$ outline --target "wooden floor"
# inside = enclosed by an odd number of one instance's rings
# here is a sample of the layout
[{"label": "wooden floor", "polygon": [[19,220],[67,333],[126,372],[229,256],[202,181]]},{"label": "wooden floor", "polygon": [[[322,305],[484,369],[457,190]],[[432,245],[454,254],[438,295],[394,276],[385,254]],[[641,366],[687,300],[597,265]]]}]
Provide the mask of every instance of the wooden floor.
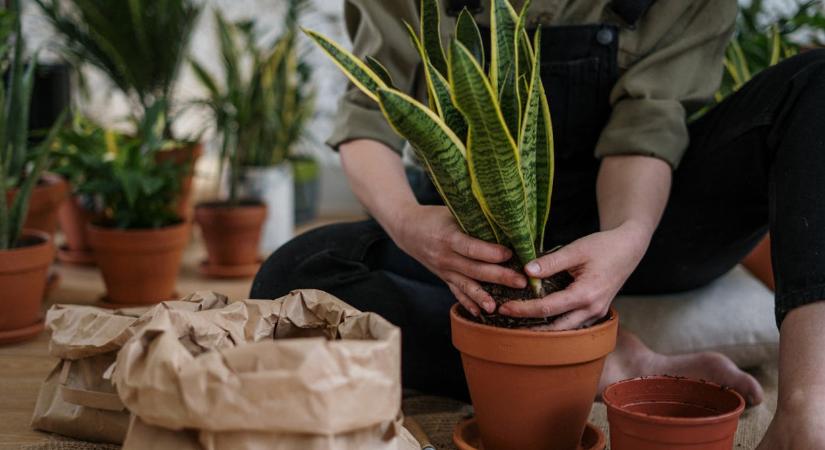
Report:
[{"label": "wooden floor", "polygon": [[[16,450],[28,444],[42,443],[54,438],[48,434],[31,430],[29,424],[40,384],[57,361],[48,355],[48,336],[45,331],[36,340],[19,344],[0,346],[0,450]],[[103,295],[105,290],[98,270],[94,268],[79,268],[56,263],[53,268],[60,277],[59,284],[46,301],[46,308],[56,303],[93,304]],[[210,290],[222,293],[233,299],[243,299],[248,295],[251,279],[235,281],[205,279],[197,273],[197,264],[206,255],[200,240],[195,236],[185,255],[178,282],[178,292],[184,294],[198,290]],[[299,232],[340,219],[330,218],[301,228]]]}]

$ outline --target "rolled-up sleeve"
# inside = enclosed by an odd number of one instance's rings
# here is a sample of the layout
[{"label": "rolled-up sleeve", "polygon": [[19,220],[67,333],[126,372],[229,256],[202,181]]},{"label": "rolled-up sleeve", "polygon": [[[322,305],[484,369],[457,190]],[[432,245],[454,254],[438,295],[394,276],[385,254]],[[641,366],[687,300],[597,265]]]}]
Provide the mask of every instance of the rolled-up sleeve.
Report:
[{"label": "rolled-up sleeve", "polygon": [[[353,53],[360,58],[372,57],[381,62],[389,73],[396,88],[404,92],[412,93],[415,89],[419,60],[418,55],[409,39],[403,23],[405,21],[414,27],[418,26],[417,2],[412,0],[379,1],[373,0],[346,0],[344,8],[345,24],[353,45]],[[400,154],[405,143],[404,139],[397,135],[386,121],[377,104],[357,89],[354,85],[350,84],[345,94],[340,99],[332,133],[326,143],[335,150],[342,144],[355,139],[373,139],[381,142]]]},{"label": "rolled-up sleeve", "polygon": [[[736,0],[709,0],[690,2],[660,0],[648,11],[646,21],[652,25],[650,29],[641,28],[633,32],[641,33],[640,40],[655,39],[648,51],[626,69],[611,92],[612,114],[598,141],[595,152],[597,157],[631,154],[651,156],[662,159],[676,169],[688,145],[687,115],[710,99],[721,81],[724,52],[733,30],[737,11]],[[669,24],[666,32],[657,34],[656,27],[663,26],[656,14],[661,14],[664,22]]]}]

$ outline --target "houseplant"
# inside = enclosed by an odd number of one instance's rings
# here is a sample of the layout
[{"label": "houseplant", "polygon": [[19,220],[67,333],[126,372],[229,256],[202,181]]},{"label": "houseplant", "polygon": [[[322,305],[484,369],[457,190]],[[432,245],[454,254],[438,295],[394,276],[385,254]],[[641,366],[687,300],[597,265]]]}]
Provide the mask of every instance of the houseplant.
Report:
[{"label": "houseplant", "polygon": [[35,0],[40,9],[56,31],[62,36],[61,53],[76,68],[81,80],[85,80],[81,68],[87,65],[97,68],[131,101],[135,121],[139,121],[154,105],[162,105],[163,115],[166,119],[162,134],[165,139],[174,142],[154,155],[157,159],[185,166],[178,212],[183,216],[187,213],[194,163],[203,150],[201,144],[174,136],[170,98],[185,55],[190,36],[202,7],[200,3],[193,0],[148,1],[136,0],[127,3],[104,0]]},{"label": "houseplant", "polygon": [[13,0],[9,9],[0,10],[0,60],[9,77],[8,89],[0,82],[0,127],[4,132],[0,134],[0,287],[3,313],[0,317],[0,343],[16,342],[36,336],[43,328],[41,305],[45,287],[48,268],[53,258],[54,252],[53,240],[50,234],[41,230],[25,229],[23,223],[29,211],[31,198],[49,162],[51,141],[62,120],[58,120],[44,141],[38,147],[30,147],[28,143],[28,118],[33,76],[36,65],[34,58],[25,68],[23,61],[24,40],[21,29],[18,0]]},{"label": "houseplant", "polygon": [[[429,107],[393,88],[391,74],[374,58],[364,62],[320,34],[305,31],[367,96],[378,103],[389,124],[410,143],[460,227],[468,234],[479,239],[509,246],[516,255],[511,265],[517,270],[543,253],[543,236],[549,212],[554,167],[552,131],[549,109],[539,71],[540,30],[532,43],[523,27],[529,0],[518,15],[506,0],[494,0],[490,7],[491,47],[488,72],[484,71],[486,57],[477,25],[468,11],[462,11],[446,55],[441,43],[437,0],[422,0],[419,34],[407,25],[410,37],[420,56],[429,93]],[[477,322],[457,304],[451,310],[453,343],[461,353],[484,449],[574,449],[579,444],[607,354],[614,348],[618,323],[614,310],[600,323],[581,330],[554,332],[524,329],[545,324],[554,318],[518,320],[497,314],[482,314]],[[546,280],[530,279],[526,289],[517,291],[497,286],[486,286],[498,305],[511,300],[538,298],[567,286],[573,278],[565,272]]]},{"label": "houseplant", "polygon": [[[257,155],[269,141],[260,137],[267,124],[264,119],[271,113],[265,109],[270,106],[260,99],[270,94],[263,92],[264,82],[261,78],[273,76],[270,71],[280,54],[275,52],[263,57],[257,50],[252,25],[247,22],[231,24],[216,11],[215,19],[221,56],[225,86],[220,87],[218,81],[198,62],[192,61],[193,71],[209,94],[209,98],[199,102],[209,107],[214,119],[217,132],[221,139],[220,172],[227,167],[228,200],[202,203],[196,206],[195,219],[201,228],[208,252],[208,259],[201,264],[200,269],[206,276],[227,277],[250,277],[256,273],[260,262],[258,250],[262,225],[266,216],[267,206],[259,200],[242,200],[239,195],[239,185],[248,151]],[[252,65],[249,77],[241,77],[240,70],[244,57],[251,57]]]}]

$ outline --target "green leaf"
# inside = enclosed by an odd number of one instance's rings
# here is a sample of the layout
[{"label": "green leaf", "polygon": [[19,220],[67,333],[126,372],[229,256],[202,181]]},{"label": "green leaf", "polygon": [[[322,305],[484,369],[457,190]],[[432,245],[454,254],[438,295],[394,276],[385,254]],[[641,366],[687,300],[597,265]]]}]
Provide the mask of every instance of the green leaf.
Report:
[{"label": "green leaf", "polygon": [[455,38],[465,46],[474,56],[481,67],[485,67],[485,59],[484,48],[481,33],[472,15],[465,6],[460,13],[456,23]]},{"label": "green leaf", "polygon": [[381,63],[371,56],[366,56],[366,62],[367,66],[375,72],[388,87],[394,87],[394,84],[388,70],[384,67]]},{"label": "green leaf", "polygon": [[508,130],[492,87],[484,75],[483,71],[469,51],[460,43],[452,42],[450,54],[450,81],[455,104],[464,115],[470,128],[467,143],[467,155],[470,175],[477,184],[480,195],[479,201],[502,231],[523,265],[535,258],[536,254],[531,231],[534,225],[528,223],[525,184],[520,168],[520,159],[516,145]]},{"label": "green leaf", "polygon": [[[536,165],[538,132],[542,118],[541,111],[540,97],[542,93],[540,89],[540,71],[538,64],[540,57],[540,49],[536,48],[536,52],[528,96],[525,109],[518,145],[520,156],[521,171],[524,177],[526,196],[528,222],[531,226],[533,239],[535,242],[540,233],[538,229],[537,215],[537,169]],[[536,41],[540,41],[540,30],[536,30]]]},{"label": "green leaf", "polygon": [[506,76],[508,69],[516,69],[513,65],[515,60],[515,31],[517,16],[508,0],[492,0],[490,16],[491,41],[490,80],[494,92],[498,92],[502,81]]},{"label": "green leaf", "polygon": [[420,8],[420,33],[423,45],[430,60],[437,70],[443,75],[447,76],[447,64],[441,39],[440,24],[440,16],[438,0],[421,0]]},{"label": "green leaf", "polygon": [[[552,121],[548,101],[540,75],[534,78],[538,87],[537,95],[540,102],[541,116],[537,123],[536,142],[536,189],[536,246],[540,252],[544,250],[544,241],[545,231],[550,211],[554,178],[554,145]],[[539,47],[537,38],[535,47],[536,55],[536,61],[539,61]]]},{"label": "green leaf", "polygon": [[365,94],[377,102],[378,101],[377,92],[379,89],[388,87],[381,77],[372,70],[364,63],[347,50],[325,36],[312,30],[303,29],[304,33],[310,37],[332,60],[347,77]]},{"label": "green leaf", "polygon": [[390,89],[380,89],[378,93],[382,110],[388,121],[401,136],[406,138],[426,167],[434,184],[461,227],[468,235],[490,242],[496,242],[496,237],[479,204],[474,195],[461,141],[434,113],[410,97],[398,91]]}]

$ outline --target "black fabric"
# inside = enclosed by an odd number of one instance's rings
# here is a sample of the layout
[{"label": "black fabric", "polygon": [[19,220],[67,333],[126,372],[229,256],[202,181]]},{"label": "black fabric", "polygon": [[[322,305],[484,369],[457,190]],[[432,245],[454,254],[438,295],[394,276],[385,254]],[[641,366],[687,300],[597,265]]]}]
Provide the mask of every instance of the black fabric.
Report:
[{"label": "black fabric", "polygon": [[611,9],[628,25],[633,26],[638,22],[654,2],[656,0],[613,0],[610,5]]}]

